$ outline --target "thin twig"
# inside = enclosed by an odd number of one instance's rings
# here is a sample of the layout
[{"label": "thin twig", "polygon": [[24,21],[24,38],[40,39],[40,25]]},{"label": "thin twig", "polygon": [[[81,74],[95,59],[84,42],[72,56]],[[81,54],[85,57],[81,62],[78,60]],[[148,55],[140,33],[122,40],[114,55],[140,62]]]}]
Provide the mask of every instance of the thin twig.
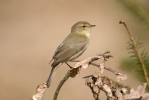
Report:
[{"label": "thin twig", "polygon": [[[104,70],[105,69],[111,72],[112,72],[116,75],[119,75],[119,72],[116,71],[109,67],[104,66]],[[100,65],[94,62],[90,62],[90,64],[99,68],[100,66]],[[74,60],[71,62],[78,62],[82,60],[80,60]]]},{"label": "thin twig", "polygon": [[[105,69],[111,72],[112,72],[116,75],[119,75],[119,72],[116,71],[109,67],[104,66],[104,70]],[[94,62],[91,62],[90,64],[95,66],[100,67],[100,65]]]},{"label": "thin twig", "polygon": [[[61,88],[64,84],[66,80],[70,77],[72,77],[72,78],[76,76],[80,71],[81,66],[82,68],[86,68],[90,65],[93,65],[98,67],[99,69],[100,67],[100,72],[102,72],[101,70],[105,69],[113,73],[121,78],[122,77],[124,76],[120,73],[114,70],[109,67],[105,67],[103,63],[101,64],[97,64],[93,61],[95,61],[101,58],[102,56],[104,59],[104,64],[106,60],[107,61],[110,57],[114,57],[111,55],[104,55],[111,52],[107,51],[106,52],[99,54],[96,55],[98,56],[94,56],[84,59],[86,60],[80,60],[82,61],[78,60],[74,60],[70,62],[78,62],[73,66],[75,67],[71,67],[72,69],[67,72],[65,76],[61,81],[58,86],[55,92],[53,100],[57,100],[57,97],[59,92]],[[96,95],[95,98],[95,100],[98,100],[99,98],[98,96],[100,95]],[[125,79],[121,79],[119,80],[123,80]],[[69,66],[70,68],[70,65]]]},{"label": "thin twig", "polygon": [[68,71],[65,76],[61,81],[58,86],[55,92],[53,100],[57,100],[57,97],[62,86],[65,82],[70,76],[70,73],[72,72]]},{"label": "thin twig", "polygon": [[144,64],[141,56],[138,50],[136,43],[131,34],[125,22],[126,21],[121,20],[119,23],[124,25],[127,31],[131,41],[134,46],[135,51],[141,64],[141,68],[142,67],[145,78],[148,85],[149,88],[149,80],[147,74],[146,68]]},{"label": "thin twig", "polygon": [[[79,73],[81,68],[86,68],[90,66],[88,65],[93,65],[98,67],[101,70],[99,71],[97,71],[97,75],[99,72],[102,73],[103,71],[103,69],[105,69],[112,72],[116,75],[121,78],[121,77],[119,76],[123,74],[117,72],[109,67],[105,67],[104,65],[108,58],[109,60],[109,58],[114,56],[110,55],[105,55],[111,52],[107,51],[106,52],[98,54],[95,56],[90,57],[80,61],[81,60],[74,60],[71,62],[78,62],[72,67],[67,63],[65,64],[69,65],[70,68],[73,68],[67,72],[65,76],[60,82],[56,90],[54,95],[53,100],[57,100],[58,95],[61,88],[68,79],[69,77],[73,78],[74,77]],[[41,100],[43,96],[43,94],[45,91],[47,87],[46,83],[43,84],[39,86],[38,86],[36,95],[35,95],[32,97],[36,100]],[[95,64],[97,63],[93,62],[99,59],[101,59],[102,56],[104,58],[104,62],[103,62],[100,64]],[[94,95],[95,100],[99,100],[99,99],[98,95],[99,97],[98,93],[97,95]]]}]

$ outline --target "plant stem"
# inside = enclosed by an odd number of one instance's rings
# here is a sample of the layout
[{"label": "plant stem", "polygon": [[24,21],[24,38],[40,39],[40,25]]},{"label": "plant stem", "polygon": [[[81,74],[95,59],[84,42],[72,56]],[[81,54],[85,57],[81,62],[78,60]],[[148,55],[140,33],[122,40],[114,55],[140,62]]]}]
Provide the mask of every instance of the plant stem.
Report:
[{"label": "plant stem", "polygon": [[57,100],[57,97],[62,86],[65,82],[70,76],[70,73],[72,72],[68,71],[63,79],[62,79],[57,88],[54,95],[53,100]]},{"label": "plant stem", "polygon": [[122,19],[119,23],[124,25],[127,31],[131,41],[134,47],[136,53],[141,64],[141,68],[142,67],[145,78],[145,79],[147,83],[149,88],[149,81],[147,73],[146,68],[143,61],[138,49],[136,43],[131,34],[126,24]]}]

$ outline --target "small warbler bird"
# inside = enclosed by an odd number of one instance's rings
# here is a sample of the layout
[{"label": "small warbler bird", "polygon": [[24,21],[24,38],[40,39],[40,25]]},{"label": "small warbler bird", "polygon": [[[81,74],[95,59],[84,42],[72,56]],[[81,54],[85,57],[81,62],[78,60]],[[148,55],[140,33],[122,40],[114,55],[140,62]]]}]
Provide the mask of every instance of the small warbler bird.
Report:
[{"label": "small warbler bird", "polygon": [[55,52],[53,56],[53,58],[50,62],[53,60],[54,60],[52,64],[51,65],[52,67],[51,72],[48,79],[46,83],[47,83],[47,87],[49,88],[53,78],[55,74],[56,69],[64,63],[68,63],[66,62],[71,61],[75,59],[81,55],[82,55],[82,54],[87,48],[89,44],[90,38],[90,32],[92,27],[95,27],[95,25],[91,25],[91,24],[85,21],[80,21],[76,23],[72,26],[71,31],[71,32],[58,47]]}]

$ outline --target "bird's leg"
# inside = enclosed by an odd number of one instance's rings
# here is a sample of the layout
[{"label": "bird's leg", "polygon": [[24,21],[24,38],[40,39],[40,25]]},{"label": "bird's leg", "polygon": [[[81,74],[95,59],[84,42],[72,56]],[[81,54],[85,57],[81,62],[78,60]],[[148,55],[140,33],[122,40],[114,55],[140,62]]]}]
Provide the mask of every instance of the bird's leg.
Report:
[{"label": "bird's leg", "polygon": [[73,68],[66,62],[65,62],[70,68],[71,69]]},{"label": "bird's leg", "polygon": [[80,60],[72,60],[69,62],[78,62],[82,60]]}]

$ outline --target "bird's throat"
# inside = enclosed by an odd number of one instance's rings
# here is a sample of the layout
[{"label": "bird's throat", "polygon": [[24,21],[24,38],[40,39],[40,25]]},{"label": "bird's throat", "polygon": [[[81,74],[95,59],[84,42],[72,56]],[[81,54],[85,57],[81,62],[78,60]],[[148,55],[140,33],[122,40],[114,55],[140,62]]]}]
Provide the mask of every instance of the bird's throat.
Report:
[{"label": "bird's throat", "polygon": [[87,32],[86,31],[85,36],[90,39],[90,34],[91,33]]}]

